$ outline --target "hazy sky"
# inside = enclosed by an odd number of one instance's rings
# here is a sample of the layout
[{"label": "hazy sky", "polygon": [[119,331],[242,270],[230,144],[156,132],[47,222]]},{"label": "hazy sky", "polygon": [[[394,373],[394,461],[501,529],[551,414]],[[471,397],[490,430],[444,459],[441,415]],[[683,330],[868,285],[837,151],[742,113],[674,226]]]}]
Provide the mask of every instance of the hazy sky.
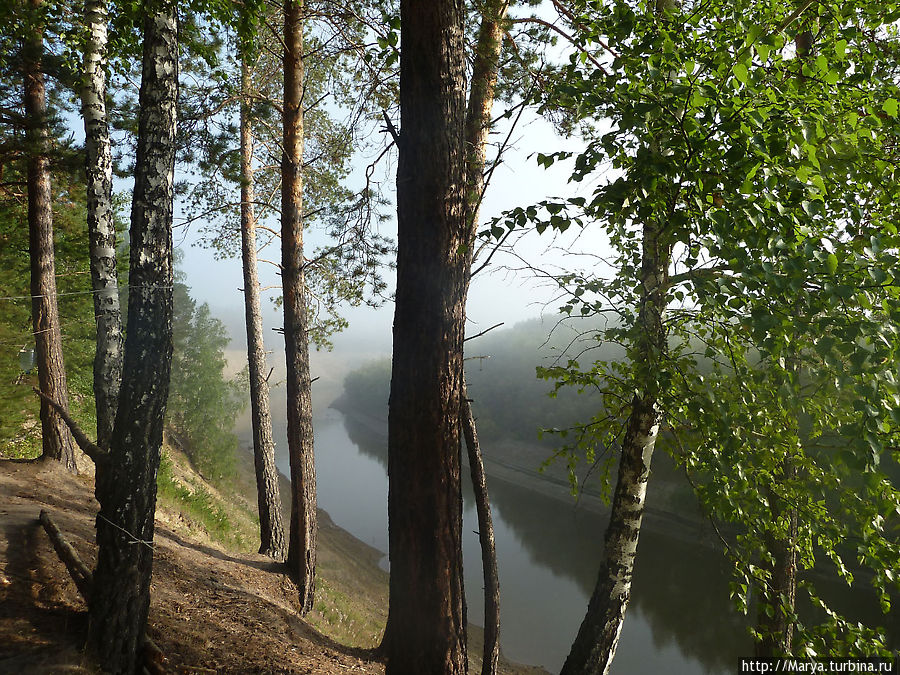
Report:
[{"label": "hazy sky", "polygon": [[[507,152],[504,164],[497,168],[486,194],[481,216],[482,223],[514,206],[526,206],[546,197],[573,195],[578,188],[583,191],[590,186],[567,184],[568,166],[560,163],[546,170],[538,165],[532,155],[537,152],[547,153],[562,149],[578,150],[578,142],[560,138],[549,124],[533,115],[522,121],[513,135],[513,148]],[[552,286],[529,275],[512,271],[524,264],[513,256],[500,252],[492,260],[491,266],[474,278],[469,297],[467,334],[472,334],[503,321],[507,325],[548,312],[552,313],[561,303],[555,302]],[[205,302],[234,330],[243,331],[242,277],[239,259],[215,260],[211,250],[196,245],[199,229],[194,225],[193,229],[175,228],[175,245],[184,252],[183,270],[194,297],[200,302]],[[580,265],[584,261],[565,257],[561,250],[586,250],[600,254],[604,247],[602,236],[571,231],[564,236],[555,238],[548,231],[541,235],[531,231],[516,244],[516,253],[533,264],[551,268],[557,264]],[[385,352],[389,349],[393,307],[389,302],[376,309],[364,307],[346,309],[351,326],[335,342],[336,350]],[[277,285],[281,282],[273,266],[261,263],[260,270],[263,285]],[[381,234],[396,238],[395,206],[389,206],[390,220],[382,226]],[[267,328],[281,326],[278,313],[267,306]],[[281,349],[281,337],[267,329],[265,338],[273,349]],[[391,193],[396,160],[394,156],[385,180]],[[274,246],[262,256],[278,260],[280,252]],[[311,232],[306,239],[315,246],[317,236]],[[392,273],[386,272],[385,279],[393,287]],[[264,293],[264,299],[280,291],[276,289]],[[236,335],[235,345],[242,342],[240,335]],[[364,166],[366,161],[363,157],[358,163]]]}]

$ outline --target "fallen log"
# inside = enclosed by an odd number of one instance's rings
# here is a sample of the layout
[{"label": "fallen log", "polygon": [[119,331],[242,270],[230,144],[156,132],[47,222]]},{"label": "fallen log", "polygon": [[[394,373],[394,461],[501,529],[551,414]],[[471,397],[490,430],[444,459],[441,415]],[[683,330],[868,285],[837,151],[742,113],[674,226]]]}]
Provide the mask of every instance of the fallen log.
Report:
[{"label": "fallen log", "polygon": [[46,531],[58,555],[68,570],[79,592],[86,601],[88,601],[92,582],[92,574],[84,564],[73,547],[64,537],[46,510],[41,510],[39,520]]},{"label": "fallen log", "polygon": [[[92,584],[92,573],[81,560],[77,552],[62,534],[46,510],[40,510],[39,521],[46,531],[57,554],[68,570],[79,592],[87,603],[89,601]],[[141,658],[143,670],[150,675],[164,675],[167,671],[167,660],[161,649],[145,634],[141,644]]]}]

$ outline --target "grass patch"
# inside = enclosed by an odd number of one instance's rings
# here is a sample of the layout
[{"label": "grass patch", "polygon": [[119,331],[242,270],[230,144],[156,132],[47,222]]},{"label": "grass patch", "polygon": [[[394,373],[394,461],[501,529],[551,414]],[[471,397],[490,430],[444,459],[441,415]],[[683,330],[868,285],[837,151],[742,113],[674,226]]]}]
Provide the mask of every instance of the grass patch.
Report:
[{"label": "grass patch", "polygon": [[176,475],[175,462],[168,452],[164,451],[162,455],[157,480],[159,500],[170,511],[177,512],[192,525],[206,533],[210,539],[233,551],[252,552],[258,544],[258,521],[239,504],[234,501],[219,497],[198,478],[187,476],[183,478]]},{"label": "grass patch", "polygon": [[42,440],[40,423],[35,420],[19,424],[14,433],[0,440],[0,459],[38,459],[42,453]]},{"label": "grass patch", "polygon": [[318,573],[316,581],[316,591],[313,609],[307,616],[307,621],[322,633],[341,643],[361,647],[371,647],[377,645],[384,627],[372,614],[369,607],[331,585],[322,575]]}]

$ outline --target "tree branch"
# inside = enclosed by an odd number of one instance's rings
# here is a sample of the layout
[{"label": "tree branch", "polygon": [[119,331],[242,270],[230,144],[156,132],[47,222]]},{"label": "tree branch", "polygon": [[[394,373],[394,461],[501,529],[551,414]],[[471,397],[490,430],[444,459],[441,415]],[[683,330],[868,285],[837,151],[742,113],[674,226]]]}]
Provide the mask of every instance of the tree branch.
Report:
[{"label": "tree branch", "polygon": [[668,283],[669,287],[673,287],[690,280],[703,279],[701,278],[711,279],[721,275],[723,273],[731,270],[730,265],[721,265],[719,266],[690,270],[686,272],[669,277]]},{"label": "tree branch", "polygon": [[384,129],[390,133],[395,143],[399,148],[400,138],[399,133],[396,129],[393,123],[388,115],[386,111],[382,111],[382,115],[384,120],[385,120],[386,126]]},{"label": "tree branch", "polygon": [[500,322],[474,335],[464,338],[464,342],[480,337],[489,332],[495,329],[504,325],[504,322]]},{"label": "tree branch", "polygon": [[80,449],[96,464],[106,460],[109,456],[107,451],[101,448],[90,440],[73,419],[69,415],[67,411],[63,408],[54,400],[36,388],[32,387],[34,392],[57,412],[66,424],[73,436]]},{"label": "tree branch", "polygon": [[[60,531],[46,510],[41,510],[39,520],[47,533],[57,554],[68,570],[79,592],[85,601],[89,603],[93,582],[93,575],[80,558],[77,552]],[[156,675],[161,675],[168,672],[168,660],[158,646],[144,633],[141,639],[141,658],[144,671]]]},{"label": "tree branch", "polygon": [[510,23],[536,23],[554,31],[565,38],[571,45],[575,47],[601,72],[605,75],[609,74],[605,67],[589,52],[585,48],[584,46],[579,44],[576,38],[554,24],[550,22],[535,16],[531,16],[522,18],[510,19]]},{"label": "tree branch", "polygon": [[[580,23],[575,15],[567,8],[565,8],[559,0],[551,0],[551,4],[556,8],[559,13],[569,19],[573,26],[580,30],[584,30],[584,26]],[[609,47],[607,43],[595,36],[593,39],[604,49],[615,58],[619,57],[618,53]]]}]

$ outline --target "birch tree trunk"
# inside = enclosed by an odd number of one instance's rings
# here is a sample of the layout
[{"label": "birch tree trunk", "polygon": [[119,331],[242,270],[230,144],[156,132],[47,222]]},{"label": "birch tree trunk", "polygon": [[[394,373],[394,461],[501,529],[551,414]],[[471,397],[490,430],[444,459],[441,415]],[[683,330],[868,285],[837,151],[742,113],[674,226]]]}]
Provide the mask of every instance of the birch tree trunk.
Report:
[{"label": "birch tree trunk", "polygon": [[[502,40],[502,27],[509,5],[509,0],[490,0],[484,6],[475,49],[474,62],[465,122],[467,196],[466,200],[467,246],[466,250],[467,270],[464,293],[467,298],[474,252],[479,210],[483,191],[486,149],[491,124],[491,112],[495,94]],[[490,503],[484,471],[483,460],[474,420],[463,376],[461,399],[461,422],[468,453],[477,514],[483,567],[485,612],[482,675],[492,675],[498,668],[500,649],[500,601],[499,578]]]},{"label": "birch tree trunk", "polygon": [[122,327],[116,261],[116,238],[112,202],[112,161],[106,104],[107,8],[105,0],[85,0],[84,13],[88,36],[84,52],[84,78],[81,95],[85,134],[87,208],[87,219],[90,241],[90,259],[95,318],[97,329],[96,351],[93,368],[97,426],[97,444],[103,448],[108,447],[117,408],[122,366]]},{"label": "birch tree trunk", "polygon": [[469,257],[459,253],[467,244],[464,126],[465,106],[464,12],[462,0],[401,1],[401,34],[400,85],[401,125],[397,179],[398,231],[397,279],[388,438],[390,587],[389,626],[384,640],[388,675],[432,673],[454,674],[467,672],[466,619],[462,567],[462,504],[460,488],[460,412],[465,292]]},{"label": "birch tree trunk", "polygon": [[271,420],[268,384],[266,378],[266,359],[261,311],[256,242],[256,223],[254,206],[253,145],[249,104],[250,77],[246,54],[241,55],[241,89],[242,95],[240,129],[241,173],[241,224],[243,276],[253,437],[261,544],[258,552],[281,562],[285,557],[285,543]]},{"label": "birch tree trunk", "polygon": [[[778,538],[770,532],[765,535],[766,545],[772,560],[762,562],[761,566],[769,574],[768,588],[760,599],[761,603],[756,627],[763,638],[755,645],[755,655],[766,658],[792,655],[794,624],[790,617],[795,611],[798,560],[796,545],[799,521],[797,508],[788,504],[770,489],[767,494],[773,523],[786,520],[787,536]],[[796,466],[789,455],[783,462],[783,481],[793,481],[796,475]],[[766,606],[772,611],[771,617],[766,610]]]},{"label": "birch tree trunk", "polygon": [[147,620],[152,563],[156,486],[172,356],[172,230],[177,88],[177,28],[175,0],[160,0],[143,21],[143,55],[135,181],[132,205],[129,308],[120,399],[108,453],[97,461],[95,493],[100,506],[97,522],[98,559],[89,611],[89,645],[98,654],[103,670],[115,673],[134,673],[137,653]]},{"label": "birch tree trunk", "polygon": [[604,557],[587,612],[560,675],[596,675],[608,673],[614,657],[630,597],[633,571],[645,502],[652,457],[661,418],[657,394],[658,384],[653,377],[666,349],[664,319],[669,262],[671,251],[660,224],[651,221],[643,227],[640,309],[637,328],[639,333],[634,357],[641,365],[639,371],[644,381],[638,385],[642,389],[633,397],[622,445],[618,475],[609,523],[605,536]]},{"label": "birch tree trunk", "polygon": [[282,196],[282,274],[284,309],[284,328],[287,374],[287,429],[292,483],[290,537],[287,562],[290,573],[299,587],[300,601],[303,612],[309,611],[313,606],[317,544],[316,479],[314,457],[308,327],[307,298],[304,270],[302,209],[303,203],[303,114],[302,103],[303,81],[303,0],[286,0],[284,7],[284,70]]},{"label": "birch tree trunk", "polygon": [[[49,136],[45,85],[42,62],[43,48],[42,0],[27,0],[30,17],[23,47],[24,105],[26,124],[29,249],[31,273],[32,321],[40,390],[64,407],[68,408],[68,391],[62,347],[56,285],[51,186],[49,164]],[[77,472],[72,438],[61,416],[42,398],[40,410],[42,437],[42,458],[59,461],[70,471]]]},{"label": "birch tree trunk", "polygon": [[[797,543],[799,520],[798,507],[787,502],[770,487],[767,491],[768,503],[773,523],[786,522],[786,536],[779,537],[770,531],[765,534],[766,547],[771,559],[762,561],[761,567],[768,573],[768,588],[761,593],[757,629],[763,638],[755,645],[755,655],[762,657],[773,657],[790,655],[792,651],[794,624],[789,617],[795,613],[797,578]],[[798,84],[801,89],[806,86],[806,78],[803,74],[802,66],[810,61],[814,42],[813,33],[808,26],[801,26],[794,37],[798,66]],[[795,397],[800,398],[800,379],[801,371],[796,347],[792,342],[787,351],[786,362]],[[792,453],[801,451],[798,440],[798,448],[786,448],[779,481],[789,485],[796,478],[797,470]],[[799,440],[799,424],[793,430]],[[770,617],[767,608],[773,613]]]}]

